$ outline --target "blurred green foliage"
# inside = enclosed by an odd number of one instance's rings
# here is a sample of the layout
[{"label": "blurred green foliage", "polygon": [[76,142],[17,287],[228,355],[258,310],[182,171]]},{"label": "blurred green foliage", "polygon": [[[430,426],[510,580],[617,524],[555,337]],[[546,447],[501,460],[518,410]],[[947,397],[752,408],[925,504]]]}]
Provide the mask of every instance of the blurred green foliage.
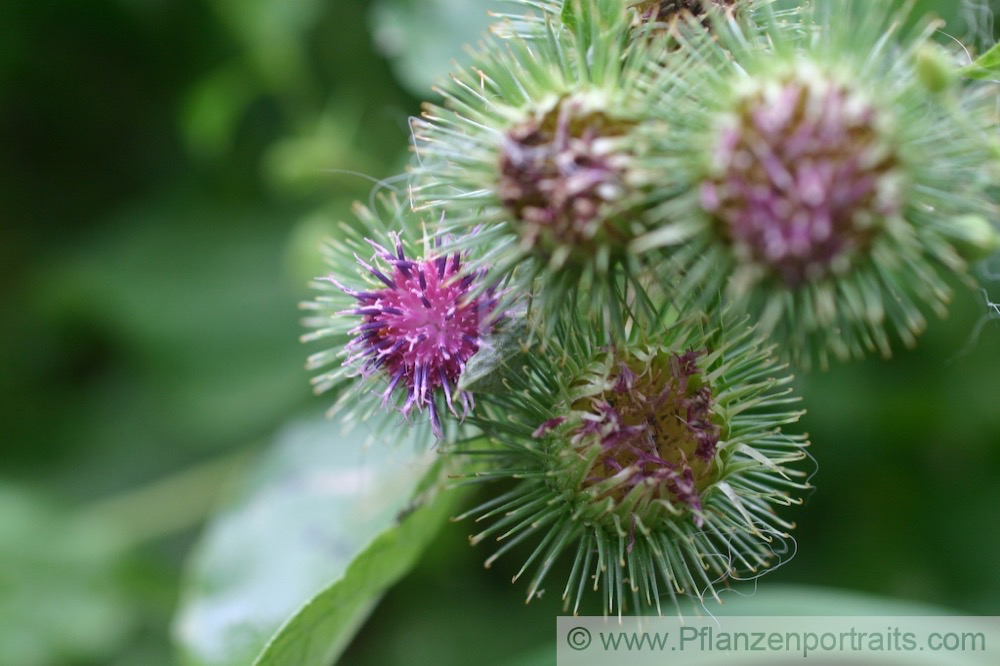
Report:
[{"label": "blurred green foliage", "polygon": [[[329,401],[310,397],[296,309],[308,278],[322,271],[315,243],[382,179],[399,172],[406,159],[409,119],[463,43],[475,41],[491,2],[307,0],[11,0],[0,3],[0,341],[3,354],[0,507],[0,664],[168,664],[176,659],[168,631],[186,561],[219,492],[288,420]],[[951,319],[933,322],[918,349],[887,362],[873,359],[800,378],[819,470],[816,491],[797,513],[799,554],[765,582],[822,585],[930,602],[973,613],[1000,614],[1000,526],[1000,323],[989,316],[984,296],[959,286]],[[467,547],[465,524],[446,526],[413,573],[386,595],[343,658],[349,664],[432,663],[500,663],[551,640],[560,589],[525,607],[510,580],[520,563],[516,553],[483,571],[484,550]],[[991,44],[990,23],[956,0],[920,0],[919,10],[936,10],[948,19],[947,32],[980,49]],[[986,287],[1000,301],[995,278]]]},{"label": "blurred green foliage", "polygon": [[[397,515],[411,509],[410,501],[430,471],[435,479],[440,475],[435,453],[422,445],[411,430],[400,441],[381,446],[366,445],[368,430],[362,426],[346,430],[320,414],[295,421],[279,434],[274,447],[245,475],[228,506],[215,518],[194,553],[174,628],[188,663],[209,666],[252,662],[276,632],[308,600],[336,580],[340,589],[331,591],[329,602],[313,604],[309,618],[299,622],[302,628],[284,631],[292,636],[270,654],[268,664],[310,663],[286,656],[298,652],[297,633],[312,652],[323,655],[339,646],[341,650],[385,587],[403,574],[420,551],[416,543],[431,540],[435,528],[421,529],[410,519],[397,529]],[[387,530],[394,541],[365,557],[357,557],[376,537],[384,541]],[[457,493],[441,493],[447,504],[435,510],[446,518],[455,508]],[[364,567],[364,582],[345,575],[349,567]],[[313,624],[328,623],[320,635],[313,636]]]}]

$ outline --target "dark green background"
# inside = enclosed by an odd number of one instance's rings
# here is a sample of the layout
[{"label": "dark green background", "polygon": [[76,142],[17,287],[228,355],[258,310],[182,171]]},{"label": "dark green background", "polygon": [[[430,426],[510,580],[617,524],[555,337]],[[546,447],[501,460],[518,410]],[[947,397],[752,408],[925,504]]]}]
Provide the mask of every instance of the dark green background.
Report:
[{"label": "dark green background", "polygon": [[[406,160],[407,125],[444,61],[476,38],[487,3],[445,0],[118,0],[6,0],[0,3],[0,306],[2,417],[0,424],[0,616],[18,618],[11,627],[40,627],[49,643],[38,664],[161,664],[173,659],[168,630],[185,558],[225,479],[293,415],[326,403],[309,392],[297,311],[308,278],[322,271],[315,250],[319,237],[373,189],[371,179],[398,174]],[[1000,614],[1000,321],[988,320],[985,295],[960,288],[949,320],[935,320],[916,351],[844,366],[799,380],[819,468],[816,491],[796,514],[799,555],[764,583],[805,583],[931,602],[971,613]],[[388,594],[352,645],[344,664],[413,663],[419,653],[440,664],[505,663],[509,655],[552,640],[558,583],[541,602],[524,609],[522,587],[508,584],[520,563],[515,556],[484,572],[485,551],[465,545],[469,525],[448,525],[413,574]],[[952,35],[967,35],[955,0],[919,3],[946,13]],[[0,626],[0,663],[10,663],[13,641]],[[84,518],[115,516],[112,535]],[[454,23],[443,22],[428,7],[440,8]],[[1000,283],[986,287],[1000,301]]]}]

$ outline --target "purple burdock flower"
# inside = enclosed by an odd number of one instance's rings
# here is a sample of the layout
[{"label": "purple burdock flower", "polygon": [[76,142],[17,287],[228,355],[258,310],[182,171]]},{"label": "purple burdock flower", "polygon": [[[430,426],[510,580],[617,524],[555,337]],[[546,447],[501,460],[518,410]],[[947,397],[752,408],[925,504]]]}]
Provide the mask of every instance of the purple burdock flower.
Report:
[{"label": "purple burdock flower", "polygon": [[[390,233],[390,239],[395,245],[395,253],[369,240],[376,253],[370,264],[355,256],[359,264],[382,284],[377,290],[357,291],[330,279],[339,288],[357,301],[357,307],[337,314],[362,317],[361,323],[348,332],[355,336],[347,346],[350,354],[344,365],[360,363],[359,374],[367,378],[381,372],[389,382],[383,393],[383,405],[387,404],[397,390],[405,392],[406,397],[400,409],[407,416],[413,409],[429,411],[433,429],[438,438],[443,434],[434,395],[440,389],[450,412],[465,417],[472,405],[472,395],[458,389],[458,381],[470,357],[479,350],[482,336],[488,331],[498,298],[493,287],[476,296],[471,295],[480,276],[476,274],[462,275],[462,255],[457,253],[412,260],[407,258],[398,236]],[[461,405],[461,415],[455,408],[456,401]]]},{"label": "purple burdock flower", "polygon": [[791,287],[848,270],[855,255],[866,251],[884,219],[897,213],[901,207],[896,155],[884,139],[879,111],[859,92],[816,69],[803,67],[790,75],[761,84],[739,97],[731,115],[721,124],[713,155],[713,175],[702,183],[701,198],[704,209],[713,215],[740,262],[756,264]]},{"label": "purple burdock flower", "polygon": [[508,211],[516,218],[513,223],[527,249],[540,245],[546,252],[561,247],[574,251],[588,251],[595,243],[606,242],[621,244],[628,240],[608,216],[608,205],[622,198],[625,193],[625,166],[628,154],[615,149],[614,138],[624,135],[628,127],[626,123],[613,120],[602,112],[588,110],[582,101],[565,96],[548,112],[508,131],[503,141],[500,159],[500,178],[497,188],[498,196]]},{"label": "purple burdock flower", "polygon": [[697,526],[702,526],[700,487],[712,481],[713,462],[721,432],[713,417],[713,401],[711,389],[704,383],[697,361],[703,352],[690,351],[680,354],[660,351],[649,358],[620,358],[608,379],[609,389],[581,400],[573,407],[584,412],[583,420],[569,432],[570,440],[575,446],[589,446],[598,441],[601,450],[585,481],[586,486],[598,485],[613,477],[622,478],[607,494],[618,502],[640,487],[650,500],[663,499],[688,507]]}]

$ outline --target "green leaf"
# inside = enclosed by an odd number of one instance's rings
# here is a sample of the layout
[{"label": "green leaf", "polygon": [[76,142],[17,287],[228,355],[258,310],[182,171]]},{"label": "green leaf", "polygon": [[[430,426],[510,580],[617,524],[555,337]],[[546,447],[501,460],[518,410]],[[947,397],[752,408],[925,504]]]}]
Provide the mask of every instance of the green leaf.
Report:
[{"label": "green leaf", "polygon": [[[382,166],[354,146],[365,115],[364,108],[357,101],[342,97],[336,105],[331,105],[307,128],[296,135],[283,138],[269,147],[263,161],[263,170],[270,183],[278,189],[292,194],[307,195],[336,183],[349,184],[358,177],[357,173],[375,172]],[[340,171],[330,166],[350,164],[351,170]]]},{"label": "green leaf", "polygon": [[[141,478],[150,478],[164,467],[153,463],[158,457],[176,460],[177,452],[200,448],[207,442],[243,441],[284,421],[310,394],[303,368],[306,352],[296,338],[302,333],[294,303],[303,292],[292,287],[281,271],[283,250],[289,231],[277,221],[287,219],[287,213],[259,206],[239,208],[174,196],[170,201],[154,200],[126,209],[77,246],[42,265],[32,295],[33,303],[53,328],[69,337],[80,331],[92,332],[117,366],[108,373],[116,381],[129,382],[113,390],[89,394],[85,417],[86,436],[107,445],[89,449],[92,453],[108,451],[108,465],[123,466],[127,457],[142,449],[138,469],[147,469]],[[76,431],[67,436],[75,443],[82,436]],[[96,470],[103,461],[89,460]],[[138,373],[142,382],[130,380]]]},{"label": "green leaf", "polygon": [[[209,666],[252,663],[290,616],[305,613],[306,621],[292,621],[274,639],[275,649],[294,650],[306,644],[326,654],[343,646],[384,589],[412,565],[435,529],[448,515],[437,503],[435,513],[421,509],[399,522],[419,492],[432,492],[439,473],[434,452],[404,436],[401,442],[366,442],[366,428],[360,425],[346,434],[341,425],[318,417],[296,422],[278,437],[277,443],[243,481],[229,505],[209,527],[193,558],[174,629],[185,663]],[[332,587],[340,590],[336,608],[323,604]],[[308,629],[320,614],[322,635]]]},{"label": "green leaf", "polygon": [[80,519],[51,502],[49,498],[0,482],[0,612],[0,663],[27,666],[61,663],[104,662],[127,637],[132,627],[133,608],[129,606],[121,574],[123,559],[120,537],[112,526],[95,520]]},{"label": "green leaf", "polygon": [[440,526],[452,515],[458,503],[459,494],[454,492],[438,493],[431,502],[417,509],[400,524],[383,531],[372,544],[356,557],[343,577],[318,594],[284,625],[255,662],[255,666],[282,666],[289,664],[304,666],[325,666],[332,663],[348,645],[350,639],[384,591],[411,569]]},{"label": "green leaf", "polygon": [[198,158],[208,160],[220,158],[232,147],[239,121],[255,94],[252,76],[242,67],[237,64],[231,64],[213,71],[195,85],[189,93],[182,109],[181,128],[189,150]]},{"label": "green leaf", "polygon": [[1000,77],[1000,43],[998,43],[970,64],[960,70],[960,73],[970,78],[977,79],[995,79]]},{"label": "green leaf", "polygon": [[434,83],[447,76],[456,60],[462,61],[463,47],[476,42],[490,24],[488,10],[501,8],[501,3],[463,0],[380,0],[372,4],[370,17],[375,44],[379,51],[388,58],[399,81],[412,92],[425,97]]},{"label": "green leaf", "polygon": [[307,36],[323,9],[323,0],[211,0],[211,4],[236,37],[241,41],[256,69],[269,85],[278,90],[288,91],[302,85],[308,76],[308,55],[305,48]]}]

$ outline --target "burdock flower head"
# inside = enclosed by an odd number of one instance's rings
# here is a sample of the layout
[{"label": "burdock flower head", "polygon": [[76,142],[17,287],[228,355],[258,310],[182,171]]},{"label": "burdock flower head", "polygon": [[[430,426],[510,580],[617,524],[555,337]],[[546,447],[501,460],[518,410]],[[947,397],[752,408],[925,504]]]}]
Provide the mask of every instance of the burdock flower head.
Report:
[{"label": "burdock flower head", "polygon": [[628,251],[629,243],[647,231],[637,211],[647,208],[670,189],[669,182],[652,183],[642,160],[644,145],[635,139],[638,124],[660,124],[648,108],[662,100],[639,88],[642,70],[653,60],[650,44],[629,43],[630,30],[624,5],[587,0],[575,4],[581,14],[576,22],[551,24],[543,36],[491,40],[483,47],[472,66],[441,88],[445,106],[428,105],[413,126],[416,156],[411,197],[414,208],[448,212],[445,229],[461,239],[471,227],[483,226],[475,241],[491,248],[475,266],[488,268],[492,277],[501,277],[523,263],[526,272],[537,278],[539,307],[552,311],[587,292],[596,311],[618,306],[622,283],[636,284],[634,277],[642,271],[641,258]]},{"label": "burdock flower head", "polygon": [[986,228],[985,240],[992,243],[988,220],[996,217],[988,191],[995,176],[986,99],[981,86],[957,86],[945,91],[928,87],[918,72],[919,57],[936,25],[925,22],[911,33],[904,32],[905,18],[888,12],[884,4],[819,0],[799,18],[800,28],[792,31],[775,19],[758,30],[728,22],[715,40],[703,38],[697,47],[709,63],[701,82],[670,110],[684,127],[663,145],[665,170],[688,173],[687,193],[663,208],[659,228],[635,243],[637,247],[670,246],[677,261],[663,277],[675,281],[679,265],[683,289],[727,290],[799,359],[858,356],[871,349],[889,355],[893,334],[909,345],[924,327],[927,308],[943,314],[951,293],[947,275],[965,273],[971,228]]},{"label": "burdock flower head", "polygon": [[786,410],[791,402],[781,368],[744,323],[670,317],[649,329],[631,325],[629,338],[615,345],[600,328],[563,324],[545,352],[526,354],[507,372],[507,391],[482,395],[475,422],[493,442],[475,454],[493,456],[496,461],[475,479],[521,479],[514,488],[467,513],[483,525],[472,542],[495,541],[499,547],[486,566],[527,538],[538,543],[516,577],[534,568],[528,590],[529,601],[540,589],[550,569],[563,552],[572,555],[572,568],[562,593],[567,609],[578,611],[585,588],[600,590],[606,612],[662,607],[662,602],[677,605],[682,594],[698,601],[729,579],[758,574],[777,563],[784,551],[792,524],[775,514],[775,507],[797,503],[797,494],[809,487],[801,463],[806,456],[804,437],[782,433],[781,426],[796,422],[800,413]]},{"label": "burdock flower head", "polygon": [[729,241],[738,260],[755,266],[791,288],[849,270],[852,258],[869,251],[879,222],[898,216],[903,206],[901,159],[890,138],[883,112],[849,81],[841,81],[837,75],[803,63],[767,80],[752,82],[738,97],[732,115],[719,127],[712,168],[701,184],[702,207],[716,219],[719,232]]},{"label": "burdock flower head", "polygon": [[628,232],[608,209],[627,191],[626,179],[629,157],[627,151],[618,150],[615,139],[627,133],[628,123],[615,120],[604,111],[600,99],[591,104],[586,98],[567,96],[553,100],[553,109],[540,109],[536,115],[509,129],[504,136],[501,144],[497,196],[513,220],[525,249],[536,248],[550,255],[560,252],[559,263],[571,258],[592,256],[603,242],[620,248]]},{"label": "burdock flower head", "polygon": [[[412,238],[421,239],[419,227],[393,202],[395,230],[388,230],[371,210],[358,208],[364,232],[345,225],[343,238],[327,245],[327,257],[334,272],[317,283],[327,294],[302,305],[313,313],[306,323],[316,330],[303,338],[307,341],[332,337],[336,346],[311,356],[308,365],[312,370],[339,364],[313,379],[318,392],[337,386],[342,379],[358,376],[376,384],[382,407],[393,404],[407,417],[413,412],[427,412],[435,435],[442,437],[442,413],[464,418],[472,406],[472,394],[457,388],[467,363],[480,348],[482,337],[493,327],[497,295],[495,287],[482,285],[481,272],[464,271],[464,253],[441,251],[440,236],[415,248]],[[363,386],[345,391],[345,400],[371,405]]]},{"label": "burdock flower head", "polygon": [[[622,501],[635,489],[642,505],[662,498],[689,511],[693,522],[699,527],[704,524],[699,486],[710,478],[721,429],[712,410],[714,400],[711,387],[705,384],[697,361],[707,351],[690,349],[679,352],[653,347],[612,352],[611,366],[600,369],[591,386],[596,393],[579,399],[572,407],[581,414],[580,422],[568,431],[570,444],[583,449],[597,441],[600,451],[584,482],[585,488],[615,480],[607,496]],[[532,434],[541,438],[554,424],[550,422]]]}]

